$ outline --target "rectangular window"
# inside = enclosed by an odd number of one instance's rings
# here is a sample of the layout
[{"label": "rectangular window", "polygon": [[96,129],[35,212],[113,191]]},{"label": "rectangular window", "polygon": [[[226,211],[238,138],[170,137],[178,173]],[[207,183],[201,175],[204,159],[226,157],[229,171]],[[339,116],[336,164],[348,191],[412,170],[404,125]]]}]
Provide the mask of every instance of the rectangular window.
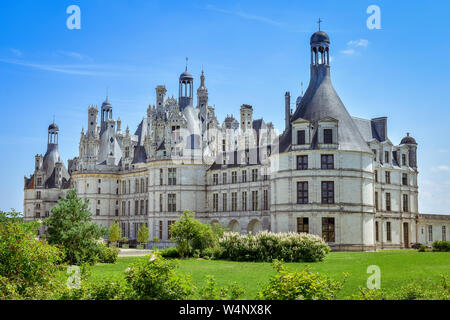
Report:
[{"label": "rectangular window", "polygon": [[409,198],[407,194],[403,194],[403,212],[409,212]]},{"label": "rectangular window", "polygon": [[171,239],[171,227],[175,222],[175,220],[168,220],[167,227],[168,240],[169,239]]},{"label": "rectangular window", "polygon": [[334,169],[334,156],[332,155],[321,155],[321,169]]},{"label": "rectangular window", "polygon": [[168,194],[168,212],[176,212],[176,194]]},{"label": "rectangular window", "polygon": [[100,209],[96,209],[96,215],[99,216],[100,214]]},{"label": "rectangular window", "polygon": [[324,218],[326,217],[322,218],[322,238],[323,238],[325,242],[335,242],[335,219],[333,218]]},{"label": "rectangular window", "polygon": [[428,239],[431,243],[433,240],[433,230],[432,225],[428,225]]},{"label": "rectangular window", "polygon": [[385,163],[390,163],[390,158],[389,151],[385,151]]},{"label": "rectangular window", "polygon": [[122,184],[122,194],[126,194],[126,181],[123,181]]},{"label": "rectangular window", "polygon": [[252,182],[256,182],[258,179],[258,169],[252,169]]},{"label": "rectangular window", "polygon": [[297,218],[297,232],[300,233],[309,233],[309,218]]},{"label": "rectangular window", "polygon": [[36,218],[40,218],[40,212],[36,212],[35,216]]},{"label": "rectangular window", "polygon": [[233,184],[237,183],[237,171],[233,171],[232,174],[232,182]]},{"label": "rectangular window", "polygon": [[160,185],[163,185],[164,184],[163,177],[164,179],[163,173],[163,169],[160,169]]},{"label": "rectangular window", "polygon": [[391,176],[389,171],[386,171],[385,174],[385,182],[386,184],[390,184],[391,182]]},{"label": "rectangular window", "polygon": [[237,211],[237,192],[232,192],[232,211]]},{"label": "rectangular window", "polygon": [[374,173],[375,173],[375,182],[378,182],[378,172],[376,169]]},{"label": "rectangular window", "polygon": [[378,192],[375,192],[375,208],[377,212],[379,209],[378,194]]},{"label": "rectangular window", "polygon": [[138,193],[139,193],[139,181],[137,178],[135,181],[135,191],[133,192]]},{"label": "rectangular window", "polygon": [[247,182],[247,172],[248,171],[244,170],[242,172],[242,181],[243,183]]},{"label": "rectangular window", "polygon": [[258,191],[252,191],[252,211],[257,211],[258,209]]},{"label": "rectangular window", "polygon": [[403,173],[402,176],[402,185],[408,185],[408,175],[405,173]]},{"label": "rectangular window", "polygon": [[379,225],[377,220],[375,223],[375,229],[376,241],[379,242]]},{"label": "rectangular window", "polygon": [[387,241],[392,241],[391,225],[391,222],[386,222],[386,237]]},{"label": "rectangular window", "polygon": [[163,194],[161,193],[159,198],[159,202],[160,212],[163,212]]},{"label": "rectangular window", "polygon": [[163,239],[163,221],[160,220],[159,223],[159,238],[160,240]]},{"label": "rectangular window", "polygon": [[148,200],[149,199],[145,200],[145,215],[148,215]]},{"label": "rectangular window", "polygon": [[128,216],[132,215],[131,214],[131,203],[132,202],[128,201]]},{"label": "rectangular window", "polygon": [[218,195],[219,194],[215,193],[213,195],[213,210],[214,212],[218,212]]},{"label": "rectangular window", "polygon": [[122,216],[125,216],[126,214],[126,202],[124,201],[122,201]]},{"label": "rectangular window", "polygon": [[140,200],[140,215],[145,215],[145,202],[144,200]]},{"label": "rectangular window", "polygon": [[264,190],[263,193],[263,210],[268,210],[268,190]]},{"label": "rectangular window", "polygon": [[98,194],[101,194],[101,188],[98,188]]},{"label": "rectangular window", "polygon": [[308,192],[308,182],[297,182],[297,203],[300,204],[307,204],[309,200],[308,197],[309,193]]},{"label": "rectangular window", "polygon": [[305,134],[305,130],[300,130],[298,131],[297,132],[297,144],[302,145],[306,144]]},{"label": "rectangular window", "polygon": [[135,202],[135,213],[133,214],[138,215],[139,215],[139,202],[137,199]]},{"label": "rectangular window", "polygon": [[227,211],[227,195],[228,194],[224,193],[221,195],[223,196],[222,203],[222,211],[225,212]]},{"label": "rectangular window", "polygon": [[372,149],[372,151],[374,155],[374,161],[377,161],[377,150],[376,149]]},{"label": "rectangular window", "polygon": [[446,226],[442,226],[442,241],[446,241]]},{"label": "rectangular window", "polygon": [[332,129],[324,129],[323,133],[324,135],[324,144],[332,144],[333,142]]},{"label": "rectangular window", "polygon": [[391,195],[390,193],[386,193],[386,211],[391,211]]},{"label": "rectangular window", "polygon": [[168,185],[174,185],[178,184],[176,182],[176,168],[168,168]]},{"label": "rectangular window", "polygon": [[223,172],[222,181],[223,184],[227,184],[227,173],[225,172]]},{"label": "rectangular window", "polygon": [[42,192],[38,191],[36,193],[36,199],[39,199],[37,200],[41,199],[41,193]]},{"label": "rectangular window", "polygon": [[334,182],[333,182],[325,181],[327,182],[322,182],[322,204],[334,204]]},{"label": "rectangular window", "polygon": [[402,154],[401,158],[402,156],[402,166],[406,166],[406,155],[404,154]]},{"label": "rectangular window", "polygon": [[213,185],[218,185],[218,174],[213,174]]},{"label": "rectangular window", "polygon": [[297,170],[307,170],[308,168],[308,156],[306,155],[300,155],[298,156],[297,157]]},{"label": "rectangular window", "polygon": [[243,191],[245,192],[242,192],[242,211],[247,211],[247,192]]}]

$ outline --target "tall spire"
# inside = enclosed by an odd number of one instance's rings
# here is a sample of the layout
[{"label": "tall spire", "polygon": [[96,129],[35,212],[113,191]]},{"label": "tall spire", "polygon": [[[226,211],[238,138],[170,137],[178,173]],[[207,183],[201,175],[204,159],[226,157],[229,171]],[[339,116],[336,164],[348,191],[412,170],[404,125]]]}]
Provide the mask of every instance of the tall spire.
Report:
[{"label": "tall spire", "polygon": [[188,57],[186,57],[186,66],[185,71],[189,70],[188,69]]},{"label": "tall spire", "polygon": [[320,26],[321,22],[323,22],[323,20],[321,20],[320,16],[319,19],[317,23],[318,23],[318,30],[321,31]]}]

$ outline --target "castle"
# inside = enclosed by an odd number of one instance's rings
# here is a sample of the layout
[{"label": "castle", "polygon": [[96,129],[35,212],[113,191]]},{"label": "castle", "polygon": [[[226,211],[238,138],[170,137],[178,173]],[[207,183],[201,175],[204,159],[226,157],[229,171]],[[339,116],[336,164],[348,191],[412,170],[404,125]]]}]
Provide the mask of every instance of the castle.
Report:
[{"label": "castle", "polygon": [[[324,31],[317,31],[310,38],[311,70],[310,83],[305,93],[294,101],[295,110],[291,110],[290,92],[285,93],[285,129],[279,135],[270,122],[253,118],[253,106],[241,105],[239,121],[230,115],[220,124],[211,106],[203,70],[194,105],[194,79],[187,69],[180,75],[178,98],[168,97],[165,85],[156,87],[156,104],[148,107],[147,113],[133,134],[128,127],[123,131],[120,119],[114,120],[112,104],[106,99],[99,110],[96,106],[89,106],[87,130],[81,132],[78,157],[68,161],[68,168],[62,163],[58,150],[59,127],[53,122],[48,129],[48,144],[46,155],[35,155],[35,171],[29,178],[25,177],[24,198],[24,214],[26,221],[50,216],[52,208],[68,189],[75,189],[80,197],[88,199],[94,222],[108,227],[117,219],[125,236],[135,240],[139,228],[145,224],[149,227],[151,239],[158,238],[159,243],[170,244],[170,227],[186,209],[196,211],[196,218],[206,223],[218,223],[236,232],[255,233],[265,230],[276,232],[306,232],[321,236],[335,250],[371,251],[380,248],[407,248],[417,242],[429,244],[435,240],[449,239],[450,216],[420,214],[418,207],[418,186],[417,141],[408,134],[397,146],[388,139],[387,118],[363,119],[350,116],[333,87],[330,76],[330,38]],[[100,126],[97,118],[100,110]]]}]

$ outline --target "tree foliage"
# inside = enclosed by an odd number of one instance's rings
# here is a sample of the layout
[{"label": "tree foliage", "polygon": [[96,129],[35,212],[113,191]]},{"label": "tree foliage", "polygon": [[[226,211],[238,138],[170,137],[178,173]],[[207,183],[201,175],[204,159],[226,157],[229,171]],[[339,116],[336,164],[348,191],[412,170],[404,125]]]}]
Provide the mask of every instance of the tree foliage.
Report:
[{"label": "tree foliage", "polygon": [[137,236],[137,241],[140,243],[147,243],[149,240],[149,229],[144,225],[139,228]]},{"label": "tree foliage", "polygon": [[92,221],[92,216],[88,209],[88,200],[83,201],[83,199],[79,198],[75,190],[69,190],[64,198],[58,201],[58,205],[52,208],[52,215],[45,220],[48,236],[48,242],[51,244],[61,245],[65,252],[66,260],[69,264],[80,265],[84,263],[94,264],[97,259],[101,249],[100,244],[100,240],[107,232],[107,228],[99,226]]},{"label": "tree foliage", "polygon": [[181,257],[192,256],[195,250],[201,252],[209,247],[213,247],[217,243],[218,237],[213,231],[210,225],[204,224],[194,219],[193,217],[195,213],[186,209],[183,216],[172,225],[170,231],[173,239],[176,243],[178,251]]},{"label": "tree foliage", "polygon": [[118,241],[122,237],[122,233],[119,225],[116,219],[113,224],[110,226],[108,234],[109,241],[114,243]]}]

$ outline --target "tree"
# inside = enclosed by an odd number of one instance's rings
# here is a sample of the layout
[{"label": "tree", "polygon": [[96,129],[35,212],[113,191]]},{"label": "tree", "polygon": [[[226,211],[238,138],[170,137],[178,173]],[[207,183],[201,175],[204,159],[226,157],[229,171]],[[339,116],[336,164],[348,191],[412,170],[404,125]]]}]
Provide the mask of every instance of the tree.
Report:
[{"label": "tree", "polygon": [[110,242],[114,243],[121,239],[122,233],[118,223],[116,219],[113,224],[110,226],[108,236]]},{"label": "tree", "polygon": [[88,209],[88,200],[84,201],[78,197],[75,190],[69,190],[64,198],[58,201],[58,205],[52,208],[52,216],[43,221],[47,227],[48,243],[60,245],[63,247],[66,257],[66,261],[70,264],[80,265],[84,263],[94,264],[101,250],[100,240],[107,232],[107,228],[99,226],[92,222],[92,216]]},{"label": "tree", "polygon": [[137,237],[138,242],[143,243],[147,243],[149,240],[149,230],[144,224],[143,226],[139,228],[138,232]]},{"label": "tree", "polygon": [[217,242],[217,236],[213,231],[210,225],[204,224],[194,219],[193,217],[195,213],[186,209],[183,216],[172,225],[170,230],[172,238],[176,242],[178,251],[181,256],[191,256],[195,250],[199,250],[200,252],[209,247],[214,247]]}]

